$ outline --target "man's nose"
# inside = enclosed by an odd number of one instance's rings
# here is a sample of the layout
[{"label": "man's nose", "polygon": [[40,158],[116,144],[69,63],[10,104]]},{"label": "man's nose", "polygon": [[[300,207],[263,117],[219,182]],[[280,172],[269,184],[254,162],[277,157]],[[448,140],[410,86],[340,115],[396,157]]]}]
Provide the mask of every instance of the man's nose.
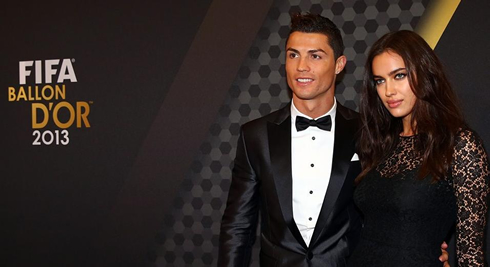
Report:
[{"label": "man's nose", "polygon": [[310,70],[308,62],[306,58],[300,58],[298,63],[297,70],[302,72],[304,71],[308,71]]}]

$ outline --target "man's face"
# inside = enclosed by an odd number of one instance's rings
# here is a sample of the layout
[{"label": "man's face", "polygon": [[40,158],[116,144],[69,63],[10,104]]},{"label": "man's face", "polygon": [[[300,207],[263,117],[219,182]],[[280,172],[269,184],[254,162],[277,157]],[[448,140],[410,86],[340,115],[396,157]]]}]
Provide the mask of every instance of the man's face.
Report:
[{"label": "man's face", "polygon": [[325,101],[333,101],[336,75],[342,70],[345,64],[345,57],[341,56],[336,61],[334,58],[334,52],[328,42],[328,37],[320,33],[313,33],[293,32],[289,37],[286,47],[286,62],[287,82],[293,93],[293,99],[295,103],[305,101],[316,100]]}]

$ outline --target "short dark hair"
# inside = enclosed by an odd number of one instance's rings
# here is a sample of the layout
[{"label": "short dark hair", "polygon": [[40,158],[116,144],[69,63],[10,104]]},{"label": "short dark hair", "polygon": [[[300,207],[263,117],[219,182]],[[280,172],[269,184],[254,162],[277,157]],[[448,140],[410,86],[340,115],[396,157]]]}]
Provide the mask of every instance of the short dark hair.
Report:
[{"label": "short dark hair", "polygon": [[333,50],[335,59],[336,59],[343,55],[344,47],[342,36],[340,31],[334,23],[329,19],[317,14],[306,13],[306,14],[296,13],[291,15],[291,22],[289,36],[294,32],[313,33],[320,33],[326,35],[328,39],[329,44]]}]

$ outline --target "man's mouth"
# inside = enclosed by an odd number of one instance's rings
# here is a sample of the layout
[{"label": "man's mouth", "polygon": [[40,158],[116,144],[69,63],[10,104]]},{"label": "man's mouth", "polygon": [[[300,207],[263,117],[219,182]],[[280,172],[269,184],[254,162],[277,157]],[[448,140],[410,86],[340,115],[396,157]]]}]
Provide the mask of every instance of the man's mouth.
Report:
[{"label": "man's mouth", "polygon": [[301,83],[308,83],[313,81],[313,79],[309,78],[298,78],[297,81]]}]

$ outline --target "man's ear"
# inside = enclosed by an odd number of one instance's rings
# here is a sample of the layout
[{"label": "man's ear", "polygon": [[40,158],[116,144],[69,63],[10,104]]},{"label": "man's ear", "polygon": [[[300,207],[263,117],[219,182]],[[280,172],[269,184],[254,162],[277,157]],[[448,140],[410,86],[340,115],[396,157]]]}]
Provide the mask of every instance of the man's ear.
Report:
[{"label": "man's ear", "polygon": [[344,55],[342,55],[336,60],[335,67],[335,73],[338,74],[343,70],[346,64],[347,59],[346,58]]}]

